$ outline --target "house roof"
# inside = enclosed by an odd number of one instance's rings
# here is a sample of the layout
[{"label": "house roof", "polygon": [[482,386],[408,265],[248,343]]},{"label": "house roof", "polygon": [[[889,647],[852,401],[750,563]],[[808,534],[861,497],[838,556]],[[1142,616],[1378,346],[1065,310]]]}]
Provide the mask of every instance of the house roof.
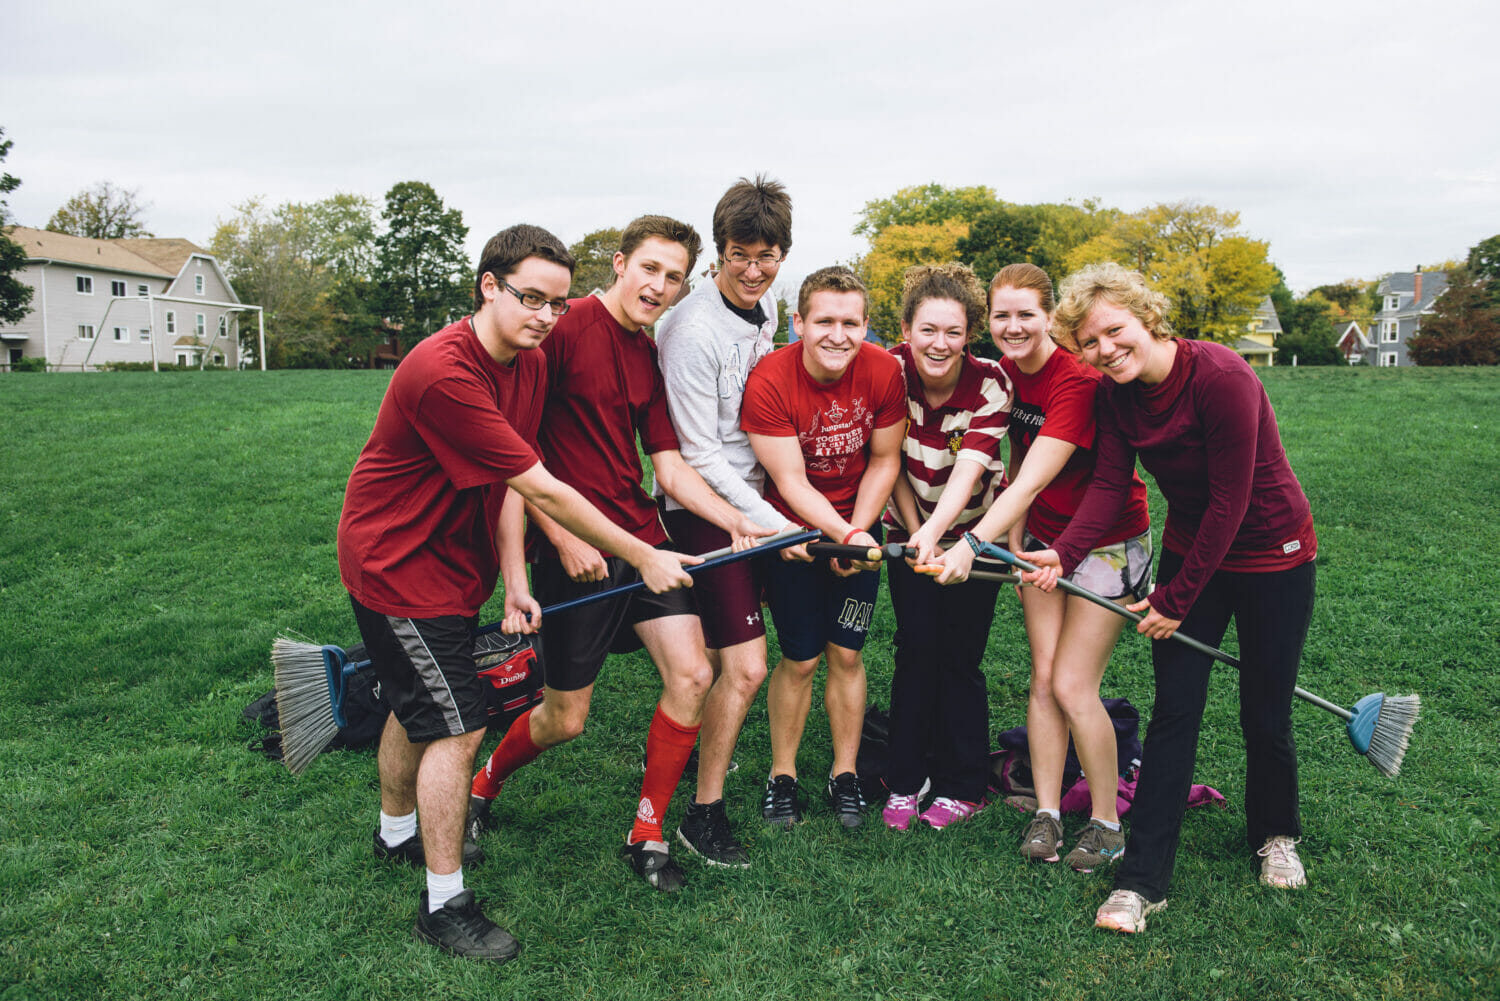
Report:
[{"label": "house roof", "polygon": [[23,247],[29,260],[49,259],[87,267],[104,269],[172,279],[180,268],[169,270],[125,245],[130,243],[153,242],[171,243],[179,241],[114,241],[90,239],[14,225],[8,232],[9,238]]},{"label": "house roof", "polygon": [[[1410,300],[1415,291],[1416,272],[1394,272],[1381,281],[1377,291],[1383,294],[1400,292],[1403,296],[1402,308],[1396,312],[1404,313],[1429,309],[1433,303],[1447,288],[1448,276],[1447,271],[1423,271],[1422,299],[1421,303],[1411,304]],[[1390,313],[1383,309],[1381,313]]]},{"label": "house roof", "polygon": [[1279,349],[1248,338],[1243,337],[1238,339],[1234,347],[1235,351],[1243,355],[1271,355],[1276,353]]},{"label": "house roof", "polygon": [[137,238],[108,241],[130,251],[156,265],[171,275],[176,276],[193,253],[208,256],[208,252],[188,240],[179,238]]},{"label": "house roof", "polygon": [[1271,298],[1267,295],[1255,311],[1254,316],[1257,322],[1257,332],[1279,334],[1283,332],[1276,309]]}]

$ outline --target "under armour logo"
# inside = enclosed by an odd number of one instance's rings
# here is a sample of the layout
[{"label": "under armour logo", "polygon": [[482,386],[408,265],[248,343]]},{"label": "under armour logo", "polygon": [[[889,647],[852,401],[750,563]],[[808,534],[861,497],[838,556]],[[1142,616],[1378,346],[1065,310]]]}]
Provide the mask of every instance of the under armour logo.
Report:
[{"label": "under armour logo", "polygon": [[760,621],[761,617],[759,613],[755,613],[746,615],[747,625],[753,625]]}]

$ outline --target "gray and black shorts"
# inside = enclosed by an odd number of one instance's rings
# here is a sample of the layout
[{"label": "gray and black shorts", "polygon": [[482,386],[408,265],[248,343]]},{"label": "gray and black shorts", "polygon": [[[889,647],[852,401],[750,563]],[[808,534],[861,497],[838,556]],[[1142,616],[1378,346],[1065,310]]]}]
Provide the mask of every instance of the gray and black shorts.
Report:
[{"label": "gray and black shorts", "polygon": [[[1139,536],[1091,550],[1068,577],[1072,583],[1111,600],[1141,601],[1151,593],[1153,586],[1151,534],[1149,530]],[[1028,531],[1023,534],[1023,550],[1050,549],[1051,543],[1036,538]]]},{"label": "gray and black shorts", "polygon": [[386,615],[367,608],[350,596],[362,638],[380,682],[382,694],[413,744],[485,729],[488,721],[487,683],[478,677],[474,659],[472,634],[478,620],[474,617],[450,616],[420,619]]}]

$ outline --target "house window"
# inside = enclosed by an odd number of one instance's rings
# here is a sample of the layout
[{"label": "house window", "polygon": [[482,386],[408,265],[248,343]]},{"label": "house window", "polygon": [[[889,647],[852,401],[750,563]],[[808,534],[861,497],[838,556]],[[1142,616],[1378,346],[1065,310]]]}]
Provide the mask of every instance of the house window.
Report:
[{"label": "house window", "polygon": [[175,311],[168,310],[165,315],[166,333],[170,335],[176,333],[176,328]]},{"label": "house window", "polygon": [[151,328],[139,328],[139,341],[142,343],[147,343],[151,341]]},{"label": "house window", "polygon": [[150,294],[148,285],[140,284],[137,287],[137,293],[138,297],[145,298],[149,297]]},{"label": "house window", "polygon": [[218,320],[218,336],[227,336],[227,316],[221,315]]},{"label": "house window", "polygon": [[129,332],[128,328],[121,326],[117,326],[113,328],[113,338],[115,342],[122,343],[128,343],[129,339]]},{"label": "house window", "polygon": [[93,280],[91,276],[87,275],[77,275],[75,279],[77,293],[89,295],[93,295]]},{"label": "house window", "polygon": [[213,364],[219,367],[223,367],[225,363],[225,358],[223,354],[216,351],[213,355]]},{"label": "house window", "polygon": [[1395,352],[1381,352],[1380,363],[1381,367],[1395,367],[1397,363],[1397,356]]},{"label": "house window", "polygon": [[95,327],[91,324],[78,324],[78,337],[82,340],[93,340],[95,336]]},{"label": "house window", "polygon": [[190,358],[188,354],[184,352],[178,352],[176,355],[176,364],[185,367],[190,364]]},{"label": "house window", "polygon": [[1398,340],[1399,323],[1395,320],[1386,320],[1382,322],[1382,341],[1386,343],[1392,343]]},{"label": "house window", "polygon": [[122,280],[111,280],[111,297],[125,297],[127,294],[127,283]]},{"label": "house window", "polygon": [[1399,309],[1400,303],[1400,298],[1399,294],[1391,294],[1386,296],[1385,305],[1386,310],[1391,311]]},{"label": "house window", "polygon": [[205,293],[205,280],[203,274],[197,274],[195,277],[195,293],[201,295]]},{"label": "house window", "polygon": [[195,316],[195,332],[197,336],[202,337],[206,331],[206,323],[205,314],[198,312]]}]

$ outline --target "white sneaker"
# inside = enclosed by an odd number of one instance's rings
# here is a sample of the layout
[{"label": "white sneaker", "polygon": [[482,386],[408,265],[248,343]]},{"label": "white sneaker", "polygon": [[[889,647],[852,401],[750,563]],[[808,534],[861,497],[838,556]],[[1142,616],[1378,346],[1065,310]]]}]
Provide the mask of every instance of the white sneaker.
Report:
[{"label": "white sneaker", "polygon": [[1167,901],[1149,902],[1137,892],[1128,890],[1114,890],[1096,912],[1095,927],[1133,934],[1145,930],[1147,915],[1167,908]]},{"label": "white sneaker", "polygon": [[1268,838],[1257,853],[1262,858],[1260,882],[1265,885],[1279,888],[1292,889],[1304,887],[1307,881],[1304,867],[1295,848],[1299,840],[1286,835],[1277,835]]}]

